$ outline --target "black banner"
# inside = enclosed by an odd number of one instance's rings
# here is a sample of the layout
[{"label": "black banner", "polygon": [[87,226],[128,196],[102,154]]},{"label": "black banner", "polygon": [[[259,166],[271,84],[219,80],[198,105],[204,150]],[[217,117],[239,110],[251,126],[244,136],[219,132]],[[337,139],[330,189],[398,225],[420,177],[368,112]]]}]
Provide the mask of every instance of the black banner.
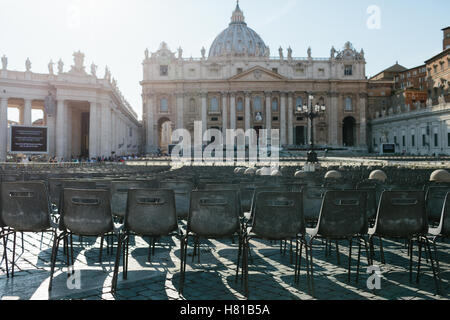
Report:
[{"label": "black banner", "polygon": [[11,126],[11,153],[20,153],[43,154],[48,153],[48,129],[45,127],[33,127],[15,126]]}]

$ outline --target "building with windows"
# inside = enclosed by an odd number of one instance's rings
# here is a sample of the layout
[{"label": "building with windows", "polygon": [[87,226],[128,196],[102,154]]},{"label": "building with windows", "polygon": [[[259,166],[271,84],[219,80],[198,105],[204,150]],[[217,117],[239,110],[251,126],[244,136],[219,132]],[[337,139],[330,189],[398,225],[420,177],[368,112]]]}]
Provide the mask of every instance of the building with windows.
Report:
[{"label": "building with windows", "polygon": [[[436,154],[450,155],[450,110],[449,77],[450,49],[445,47],[445,43],[449,28],[445,28],[444,33],[444,50],[438,54],[426,61],[424,65],[414,68],[401,71],[398,67],[393,74],[394,81],[371,78],[369,84],[369,125],[371,129],[370,148],[375,152],[379,150],[382,143],[394,143],[397,147],[397,151],[409,154],[429,155]],[[390,86],[392,90],[382,107],[377,103],[379,99],[374,98],[382,85],[385,92],[389,92]]]},{"label": "building with windows", "polygon": [[279,129],[281,144],[285,146],[300,146],[308,144],[312,126],[301,113],[301,106],[307,105],[309,95],[314,97],[313,103],[327,106],[326,113],[315,121],[315,143],[329,147],[345,147],[367,150],[366,114],[367,110],[367,81],[365,73],[365,59],[363,50],[357,51],[348,41],[340,51],[332,47],[328,58],[314,58],[310,47],[307,52],[307,57],[299,58],[293,56],[293,50],[289,47],[286,53],[280,46],[277,57],[272,56],[269,48],[255,31],[248,27],[242,10],[237,4],[228,27],[218,35],[209,48],[209,55],[203,47],[200,58],[184,58],[182,47],[173,53],[164,41],[157,51],[152,53],[146,50],[143,65],[142,95],[145,150],[150,153],[159,148],[166,149],[170,142],[170,132],[175,129],[187,129],[194,138],[194,121],[201,121],[203,131],[210,128],[225,129]]},{"label": "building with windows", "polygon": [[[97,66],[92,63],[90,73],[85,72],[84,59],[84,54],[77,51],[74,55],[74,64],[69,71],[64,71],[64,63],[60,60],[57,65],[57,73],[53,70],[54,62],[48,64],[49,74],[40,74],[31,71],[31,63],[28,58],[25,64],[26,71],[14,71],[8,70],[8,59],[5,55],[1,58],[2,66],[0,73],[0,162],[4,162],[10,149],[10,131],[8,127],[8,110],[15,109],[19,110],[19,120],[18,125],[29,126],[44,126],[48,128],[48,156],[68,160],[72,157],[104,157],[138,154],[141,142],[141,125],[134,110],[124,98],[107,68],[103,78],[97,76]],[[40,121],[33,121],[31,112],[38,110]]]}]

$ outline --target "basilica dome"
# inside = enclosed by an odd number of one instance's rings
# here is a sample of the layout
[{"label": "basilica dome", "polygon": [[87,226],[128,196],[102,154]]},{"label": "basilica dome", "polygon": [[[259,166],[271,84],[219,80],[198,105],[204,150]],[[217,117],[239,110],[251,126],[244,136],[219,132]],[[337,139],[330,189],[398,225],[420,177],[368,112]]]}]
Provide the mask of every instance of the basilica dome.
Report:
[{"label": "basilica dome", "polygon": [[238,3],[235,10],[233,13],[229,27],[219,34],[212,44],[209,53],[209,58],[233,56],[250,56],[263,57],[269,54],[268,49],[260,36],[253,30],[246,25],[244,15]]}]

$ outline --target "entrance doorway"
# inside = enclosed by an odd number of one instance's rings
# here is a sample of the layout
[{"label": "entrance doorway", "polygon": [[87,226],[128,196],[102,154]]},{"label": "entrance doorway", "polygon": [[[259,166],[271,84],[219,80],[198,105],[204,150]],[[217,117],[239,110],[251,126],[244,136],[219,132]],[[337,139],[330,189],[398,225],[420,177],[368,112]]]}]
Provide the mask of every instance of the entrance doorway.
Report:
[{"label": "entrance doorway", "polygon": [[343,145],[347,147],[351,147],[355,146],[355,138],[356,120],[352,117],[348,117],[344,119],[343,126]]},{"label": "entrance doorway", "polygon": [[296,126],[295,129],[295,145],[305,145],[306,143],[305,127],[303,126]]},{"label": "entrance doorway", "polygon": [[81,114],[81,151],[80,153],[81,157],[89,157],[89,137],[90,117],[90,113],[85,112]]}]

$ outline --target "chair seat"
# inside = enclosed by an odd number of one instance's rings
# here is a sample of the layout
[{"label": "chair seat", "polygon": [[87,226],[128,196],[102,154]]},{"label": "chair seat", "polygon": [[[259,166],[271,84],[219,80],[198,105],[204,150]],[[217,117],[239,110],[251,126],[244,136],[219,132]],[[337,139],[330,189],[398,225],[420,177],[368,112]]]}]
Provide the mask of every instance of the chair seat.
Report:
[{"label": "chair seat", "polygon": [[429,232],[428,230],[429,235],[434,236],[439,236],[441,233],[441,228],[439,227],[437,228],[429,228]]}]

